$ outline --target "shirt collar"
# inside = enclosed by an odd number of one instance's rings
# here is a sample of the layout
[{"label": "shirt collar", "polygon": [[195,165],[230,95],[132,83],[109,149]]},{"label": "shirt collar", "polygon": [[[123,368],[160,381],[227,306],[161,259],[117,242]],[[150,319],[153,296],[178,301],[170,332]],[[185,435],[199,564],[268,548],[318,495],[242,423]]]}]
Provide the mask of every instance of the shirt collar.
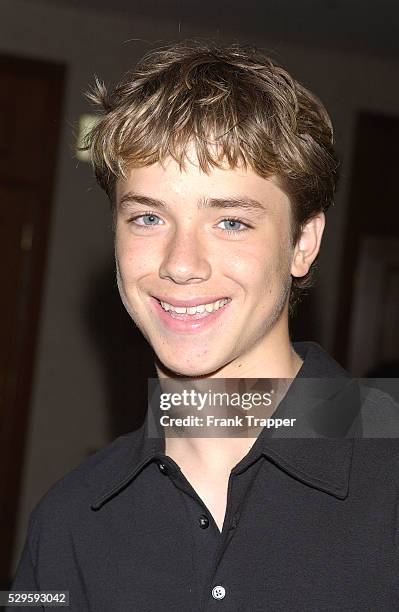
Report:
[{"label": "shirt collar", "polygon": [[[300,437],[292,437],[287,428],[287,433],[275,435],[275,430],[264,428],[247,455],[234,467],[235,474],[243,471],[262,455],[273,461],[282,469],[302,482],[341,499],[347,497],[354,439],[352,434],[360,408],[360,397],[358,385],[339,364],[315,342],[293,343],[294,349],[303,360],[303,364],[272,418],[300,416]],[[91,480],[95,493],[91,505],[92,510],[96,510],[127,486],[145,466],[158,459],[165,458],[165,438],[149,438],[147,434],[147,418],[140,429],[117,439],[109,448],[109,452],[96,466]],[[305,379],[324,379],[323,384],[316,385]],[[115,455],[112,451],[113,445],[119,445],[121,453]],[[310,393],[303,395],[303,383]]]}]

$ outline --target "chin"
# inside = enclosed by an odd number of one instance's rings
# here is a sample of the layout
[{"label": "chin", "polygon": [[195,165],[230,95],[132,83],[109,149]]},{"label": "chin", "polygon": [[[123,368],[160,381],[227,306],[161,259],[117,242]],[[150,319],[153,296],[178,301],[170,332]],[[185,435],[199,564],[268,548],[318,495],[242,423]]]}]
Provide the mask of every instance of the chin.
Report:
[{"label": "chin", "polygon": [[162,360],[158,357],[157,359],[158,365],[168,376],[180,376],[190,378],[205,377],[209,377],[223,367],[223,365],[217,364],[208,364],[210,365],[203,364],[200,366],[197,364],[184,363],[167,359]]}]

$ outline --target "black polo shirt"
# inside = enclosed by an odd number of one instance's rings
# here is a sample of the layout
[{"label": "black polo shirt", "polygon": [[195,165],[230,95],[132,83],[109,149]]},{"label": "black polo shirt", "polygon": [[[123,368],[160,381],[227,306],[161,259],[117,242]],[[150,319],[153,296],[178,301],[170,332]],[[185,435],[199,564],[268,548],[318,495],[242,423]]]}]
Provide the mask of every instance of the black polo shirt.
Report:
[{"label": "black polo shirt", "polygon": [[[147,438],[146,423],[141,429],[121,437],[85,461],[48,491],[31,514],[27,539],[12,590],[69,590],[71,611],[197,612],[332,611],[399,610],[398,544],[399,441],[395,436],[379,439],[355,437],[276,439],[264,429],[246,456],[231,471],[228,488],[227,510],[221,533],[206,506],[173,460],[165,455],[165,440]],[[315,343],[294,343],[294,349],[305,359],[297,378],[348,378],[344,370]],[[372,391],[361,404],[360,431],[372,436],[372,428],[391,419],[398,406],[382,392]],[[348,420],[348,432],[353,419],[352,409],[357,403],[356,392],[345,405],[333,398],[327,420],[341,411],[339,422]],[[313,413],[312,430],[325,426],[319,410]],[[275,414],[284,414],[288,404],[282,401]],[[290,403],[290,417],[296,408]]]}]

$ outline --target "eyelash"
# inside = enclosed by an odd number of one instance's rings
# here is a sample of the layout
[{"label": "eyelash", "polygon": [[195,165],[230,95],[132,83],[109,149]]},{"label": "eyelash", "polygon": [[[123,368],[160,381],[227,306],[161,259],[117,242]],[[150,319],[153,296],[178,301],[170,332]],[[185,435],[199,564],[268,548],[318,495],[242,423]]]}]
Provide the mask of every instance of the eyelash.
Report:
[{"label": "eyelash", "polygon": [[[246,231],[252,227],[247,223],[246,223],[239,218],[232,216],[234,217],[229,217],[222,219],[219,223],[226,221],[232,221],[237,222],[244,226],[241,230],[224,229],[223,231],[229,234],[237,234]],[[128,223],[132,223],[138,219],[147,216],[153,216],[159,218],[158,214],[151,212],[146,212],[135,216],[128,219]],[[148,229],[155,226],[149,225],[142,224],[144,225],[135,224],[142,228]]]}]

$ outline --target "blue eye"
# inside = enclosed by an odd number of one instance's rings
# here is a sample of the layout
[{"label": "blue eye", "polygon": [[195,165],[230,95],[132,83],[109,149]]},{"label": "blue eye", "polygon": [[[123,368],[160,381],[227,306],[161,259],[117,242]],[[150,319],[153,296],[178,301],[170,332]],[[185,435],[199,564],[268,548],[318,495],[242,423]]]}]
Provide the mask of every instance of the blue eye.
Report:
[{"label": "blue eye", "polygon": [[[133,219],[130,220],[134,222],[138,225],[142,226],[146,226],[159,225],[161,220],[157,215],[150,213],[146,213],[148,214],[143,214],[133,218]],[[138,220],[140,220],[145,221],[142,223],[138,222]],[[144,220],[148,220],[149,222],[148,223]]]},{"label": "blue eye", "polygon": [[[227,227],[224,228],[226,231],[235,233],[244,231],[248,229],[248,226],[238,219],[228,218],[223,220],[219,223],[227,224]],[[241,226],[241,228],[239,227],[237,226]]]}]

